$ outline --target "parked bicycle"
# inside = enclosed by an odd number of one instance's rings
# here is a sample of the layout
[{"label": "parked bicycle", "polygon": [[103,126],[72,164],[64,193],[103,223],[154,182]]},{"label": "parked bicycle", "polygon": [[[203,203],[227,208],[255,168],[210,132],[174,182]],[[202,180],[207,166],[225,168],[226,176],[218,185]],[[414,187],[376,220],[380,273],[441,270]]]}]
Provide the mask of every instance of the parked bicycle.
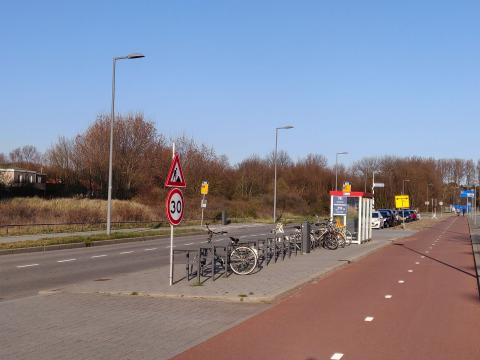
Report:
[{"label": "parked bicycle", "polygon": [[[230,243],[227,247],[227,255],[226,260],[229,267],[235,274],[242,275],[247,275],[253,272],[257,266],[258,260],[258,252],[255,247],[243,244],[239,244],[239,238],[230,237]],[[211,244],[214,236],[227,234],[229,232],[223,231],[212,231],[207,223],[206,226],[208,233],[208,243]],[[215,249],[212,250],[215,264],[217,264],[224,268],[225,268],[225,262],[224,258],[215,253]],[[208,253],[210,249],[205,247],[200,249],[200,260],[204,266],[207,260]]]}]

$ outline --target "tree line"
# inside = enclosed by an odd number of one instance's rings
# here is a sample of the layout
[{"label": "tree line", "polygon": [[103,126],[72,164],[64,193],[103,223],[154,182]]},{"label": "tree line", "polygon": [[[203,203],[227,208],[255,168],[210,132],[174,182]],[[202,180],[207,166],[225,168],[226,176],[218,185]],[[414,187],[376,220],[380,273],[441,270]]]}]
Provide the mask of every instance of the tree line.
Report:
[{"label": "tree line", "polygon": [[[120,199],[135,199],[146,204],[162,206],[165,193],[163,185],[171,160],[171,143],[175,141],[176,151],[180,156],[188,187],[185,191],[185,198],[195,200],[189,202],[191,217],[198,215],[201,183],[205,180],[210,183],[209,206],[208,211],[213,212],[226,208],[234,216],[270,216],[273,200],[274,157],[272,152],[266,156],[252,155],[237,164],[231,164],[225,155],[218,155],[214,149],[185,136],[169,139],[158,132],[153,122],[145,120],[142,114],[129,114],[116,117],[114,129],[113,186],[114,197]],[[345,180],[351,181],[353,190],[371,192],[373,173],[377,182],[385,183],[385,188],[375,188],[375,199],[377,208],[394,206],[394,196],[404,192],[410,195],[412,206],[424,211],[428,188],[429,200],[433,198],[448,204],[458,202],[459,190],[471,186],[480,179],[480,162],[469,159],[439,159],[415,156],[407,157],[380,156],[363,158],[348,167],[338,165],[339,185]],[[15,167],[45,172],[52,189],[49,196],[81,196],[95,198],[106,198],[108,189],[108,174],[110,118],[101,114],[86,131],[72,138],[60,137],[43,155],[32,144],[14,149],[7,155],[0,153],[0,164],[4,167]],[[327,213],[330,205],[328,192],[335,188],[335,166],[329,166],[326,157],[320,154],[309,154],[295,161],[284,151],[280,151],[277,156],[278,175],[277,180],[277,206],[280,214],[293,213],[307,215]]]}]

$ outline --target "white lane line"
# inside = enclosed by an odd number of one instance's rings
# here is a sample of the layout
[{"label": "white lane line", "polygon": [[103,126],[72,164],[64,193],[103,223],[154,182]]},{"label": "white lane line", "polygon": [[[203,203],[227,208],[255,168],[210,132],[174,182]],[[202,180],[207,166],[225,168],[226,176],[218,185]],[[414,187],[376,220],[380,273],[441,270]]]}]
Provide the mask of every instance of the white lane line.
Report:
[{"label": "white lane line", "polygon": [[424,252],[428,254],[430,252],[428,250]]},{"label": "white lane line", "polygon": [[[170,248],[170,244],[169,246],[164,247],[166,248]],[[177,245],[173,245],[173,248],[177,247],[175,246]]]},{"label": "white lane line", "polygon": [[398,280],[398,283],[402,284],[406,281],[403,280]]},{"label": "white lane line", "polygon": [[144,251],[152,251],[158,249],[156,248],[148,248],[144,249]]},{"label": "white lane line", "polygon": [[374,317],[370,316],[366,316],[368,317],[365,317],[364,321],[367,322],[372,322],[374,319]]},{"label": "white lane line", "polygon": [[416,265],[419,265],[421,263],[419,262],[415,262]]},{"label": "white lane line", "polygon": [[200,243],[207,243],[209,241],[203,241]]},{"label": "white lane line", "polygon": [[15,266],[18,268],[25,268],[30,267],[39,266],[39,264],[26,264],[28,265],[23,265]]},{"label": "white lane line", "polygon": [[125,252],[120,252],[120,254],[129,254],[135,252],[133,251],[123,251]]},{"label": "white lane line", "polygon": [[391,299],[392,297],[392,295],[388,294],[386,295],[385,296],[386,299]]},{"label": "white lane line", "polygon": [[104,254],[102,255],[97,255],[91,256],[92,260],[94,258],[99,258],[108,256]]},{"label": "white lane line", "polygon": [[335,353],[331,356],[330,360],[341,360],[344,355],[343,353]]},{"label": "white lane line", "polygon": [[72,259],[66,259],[57,261],[58,263],[62,263],[67,262],[76,261],[76,259],[74,258],[70,258]]},{"label": "white lane line", "polygon": [[421,256],[421,258],[425,258],[425,256]]},{"label": "white lane line", "polygon": [[195,243],[191,242],[193,243],[187,243],[183,245],[190,246],[188,245],[192,245]]},{"label": "white lane line", "polygon": [[413,270],[411,269],[408,270],[409,273],[413,273]]}]

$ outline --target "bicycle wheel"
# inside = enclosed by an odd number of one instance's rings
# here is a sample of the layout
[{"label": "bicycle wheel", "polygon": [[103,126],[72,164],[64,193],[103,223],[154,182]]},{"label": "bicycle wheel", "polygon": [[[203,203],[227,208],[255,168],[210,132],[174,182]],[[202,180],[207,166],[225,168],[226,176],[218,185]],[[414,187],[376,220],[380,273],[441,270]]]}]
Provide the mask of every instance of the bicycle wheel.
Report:
[{"label": "bicycle wheel", "polygon": [[338,242],[336,234],[335,234],[331,232],[327,232],[324,236],[324,242],[323,242],[325,247],[330,250],[336,250],[338,247]]},{"label": "bicycle wheel", "polygon": [[246,275],[251,273],[256,267],[258,258],[255,252],[252,248],[245,246],[239,246],[232,251],[230,255],[230,267],[233,272],[239,275]]},{"label": "bicycle wheel", "polygon": [[336,234],[338,245],[340,247],[344,248],[346,245],[346,239],[345,235],[341,232],[337,231]]},{"label": "bicycle wheel", "polygon": [[345,229],[345,241],[347,246],[351,245],[352,240],[353,238],[351,232],[349,230]]}]

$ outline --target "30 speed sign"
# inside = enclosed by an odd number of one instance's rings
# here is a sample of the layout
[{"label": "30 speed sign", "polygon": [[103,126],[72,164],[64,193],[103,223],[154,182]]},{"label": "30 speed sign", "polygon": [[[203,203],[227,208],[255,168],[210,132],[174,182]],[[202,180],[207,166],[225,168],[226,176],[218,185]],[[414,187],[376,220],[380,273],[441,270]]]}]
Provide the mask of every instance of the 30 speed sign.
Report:
[{"label": "30 speed sign", "polygon": [[184,209],[184,198],[180,189],[174,188],[168,193],[166,201],[166,215],[171,225],[178,225],[182,221]]}]

